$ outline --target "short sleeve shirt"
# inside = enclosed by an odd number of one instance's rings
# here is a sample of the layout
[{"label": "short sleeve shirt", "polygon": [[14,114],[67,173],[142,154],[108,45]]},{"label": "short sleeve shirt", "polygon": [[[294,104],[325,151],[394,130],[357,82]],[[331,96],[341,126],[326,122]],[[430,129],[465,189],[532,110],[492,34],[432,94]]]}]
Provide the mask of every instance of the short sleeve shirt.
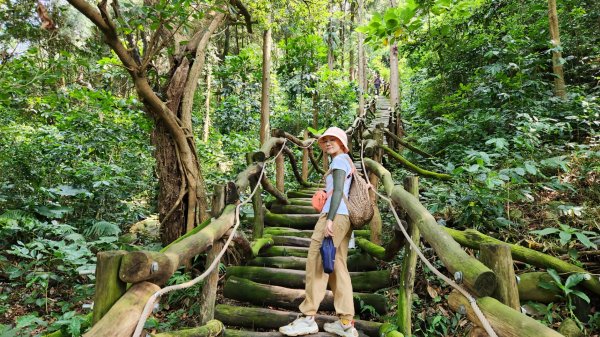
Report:
[{"label": "short sleeve shirt", "polygon": [[[344,170],[346,178],[344,184],[343,192],[347,199],[351,183],[352,176],[348,177],[352,171],[351,158],[346,154],[339,154],[333,158],[331,162],[329,167],[332,173],[336,169]],[[348,209],[346,204],[344,200],[342,199],[337,211],[336,214],[349,215]],[[333,179],[332,174],[328,174],[326,178],[326,190],[328,194],[333,191]],[[329,213],[330,205],[331,201],[331,197],[329,197],[326,202],[321,212],[322,213]]]}]

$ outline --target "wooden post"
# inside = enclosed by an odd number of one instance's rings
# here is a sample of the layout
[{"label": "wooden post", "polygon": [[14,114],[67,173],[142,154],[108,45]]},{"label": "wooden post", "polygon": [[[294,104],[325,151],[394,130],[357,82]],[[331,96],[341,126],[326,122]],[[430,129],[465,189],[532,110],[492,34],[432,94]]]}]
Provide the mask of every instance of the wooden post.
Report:
[{"label": "wooden post", "polygon": [[[307,182],[308,178],[309,165],[308,161],[309,161],[308,149],[304,148],[303,150],[302,148],[302,179]],[[306,129],[304,132],[304,140],[308,139],[308,132]]]},{"label": "wooden post", "polygon": [[[412,295],[414,285],[417,255],[408,242],[405,243],[404,255],[401,272],[398,299],[397,326],[402,333],[406,336],[412,335],[411,322]],[[407,191],[418,198],[418,177],[414,176],[412,177],[407,177],[404,182],[404,186]],[[407,231],[413,241],[418,247],[420,242],[420,232],[418,226],[411,223]]]},{"label": "wooden post", "polygon": [[284,179],[284,170],[285,172],[284,163],[284,156],[283,152],[275,159],[276,169],[276,187],[281,193],[285,193],[284,186],[285,186]]},{"label": "wooden post", "polygon": [[504,244],[492,244],[488,243],[480,245],[480,260],[496,274],[498,285],[492,296],[504,304],[520,312],[520,306],[519,295],[510,247]]},{"label": "wooden post", "polygon": [[[374,202],[374,215],[369,225],[371,230],[370,241],[381,246],[382,222],[381,216],[377,205],[377,201],[378,197],[373,189],[369,191],[370,199]],[[374,139],[379,145],[383,145],[383,132],[379,129],[375,129],[374,134]],[[369,175],[369,180],[372,186],[376,189],[378,185],[379,181],[378,177],[375,173],[371,172]],[[379,163],[381,163],[383,155],[383,151],[379,146],[373,156],[373,160]]]},{"label": "wooden post", "polygon": [[97,253],[96,274],[95,272],[96,279],[93,314],[93,325],[97,322],[109,311],[112,306],[126,291],[126,283],[120,280],[119,275],[119,271],[121,259],[126,253],[125,251],[107,251]]},{"label": "wooden post", "polygon": [[221,184],[218,184],[214,186],[214,193],[212,197],[211,208],[211,216],[215,218],[217,218],[221,213],[225,206],[225,185]]},{"label": "wooden post", "polygon": [[[219,271],[219,267],[217,266],[205,277],[202,289],[202,293],[200,299],[200,317],[201,325],[205,325],[210,320],[214,319],[214,310],[216,298],[216,294],[218,289]],[[208,268],[223,248],[224,245],[221,239],[217,241],[216,240],[208,253],[205,266]]]},{"label": "wooden post", "polygon": [[[262,188],[258,185],[256,192],[252,198],[252,201],[254,213],[254,220],[253,231],[252,236],[254,240],[262,237],[263,233],[264,225],[264,218],[262,198],[261,194]],[[250,188],[253,189],[257,184],[261,183],[254,178],[250,179]],[[252,164],[252,157],[253,153],[247,153],[247,160],[248,164]]]}]

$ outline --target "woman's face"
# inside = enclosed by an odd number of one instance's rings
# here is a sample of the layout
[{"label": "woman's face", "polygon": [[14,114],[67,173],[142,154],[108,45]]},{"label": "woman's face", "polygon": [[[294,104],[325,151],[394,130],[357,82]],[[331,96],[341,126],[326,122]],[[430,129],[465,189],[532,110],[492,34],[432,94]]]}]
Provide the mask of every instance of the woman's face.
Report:
[{"label": "woman's face", "polygon": [[323,148],[327,154],[333,157],[339,154],[343,153],[341,142],[335,137],[331,136],[326,136],[320,141],[323,146]]}]

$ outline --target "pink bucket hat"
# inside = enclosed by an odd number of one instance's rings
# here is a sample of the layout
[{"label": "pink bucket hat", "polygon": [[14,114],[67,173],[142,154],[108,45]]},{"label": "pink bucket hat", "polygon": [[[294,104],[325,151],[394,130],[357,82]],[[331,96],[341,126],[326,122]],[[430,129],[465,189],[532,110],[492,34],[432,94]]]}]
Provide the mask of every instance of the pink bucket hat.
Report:
[{"label": "pink bucket hat", "polygon": [[332,136],[338,139],[342,144],[342,149],[344,153],[348,153],[349,152],[347,142],[347,136],[345,132],[341,129],[337,127],[329,127],[318,139],[319,146],[323,149],[323,143],[322,141],[324,137],[328,136]]}]

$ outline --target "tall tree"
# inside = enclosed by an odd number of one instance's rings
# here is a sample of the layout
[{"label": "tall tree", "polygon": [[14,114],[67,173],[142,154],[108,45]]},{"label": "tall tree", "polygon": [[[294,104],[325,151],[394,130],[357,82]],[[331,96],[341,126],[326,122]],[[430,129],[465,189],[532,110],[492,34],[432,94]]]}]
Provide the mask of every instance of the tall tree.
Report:
[{"label": "tall tree", "polygon": [[562,56],[560,38],[558,20],[556,0],[548,0],[548,11],[551,42],[553,47],[552,54],[552,58],[553,72],[555,77],[554,80],[554,92],[556,96],[563,98],[566,96],[566,90],[562,60],[563,62]]},{"label": "tall tree", "polygon": [[268,140],[270,127],[269,125],[270,109],[269,101],[270,83],[271,53],[271,27],[269,27],[263,31],[263,45],[262,68],[262,79],[261,102],[261,112],[260,135],[260,143],[262,144]]},{"label": "tall tree", "polygon": [[[120,60],[132,79],[137,93],[154,123],[152,138],[156,150],[155,155],[160,188],[158,197],[159,217],[161,224],[160,234],[163,244],[168,244],[201,221],[209,217],[206,188],[198,160],[194,141],[191,114],[193,98],[204,62],[206,47],[212,34],[224,22],[227,3],[216,3],[211,11],[209,7],[201,8],[190,2],[171,4],[148,0],[135,11],[135,15],[123,15],[118,0],[111,1],[112,13],[108,8],[108,0],[102,0],[96,8],[84,0],[67,0],[70,4],[92,21],[104,36],[104,40]],[[170,69],[166,74],[168,84],[161,89],[160,82],[151,83],[149,74],[160,72],[166,46],[171,46],[173,51],[169,58]],[[245,9],[241,3],[231,1],[243,13]]]}]

